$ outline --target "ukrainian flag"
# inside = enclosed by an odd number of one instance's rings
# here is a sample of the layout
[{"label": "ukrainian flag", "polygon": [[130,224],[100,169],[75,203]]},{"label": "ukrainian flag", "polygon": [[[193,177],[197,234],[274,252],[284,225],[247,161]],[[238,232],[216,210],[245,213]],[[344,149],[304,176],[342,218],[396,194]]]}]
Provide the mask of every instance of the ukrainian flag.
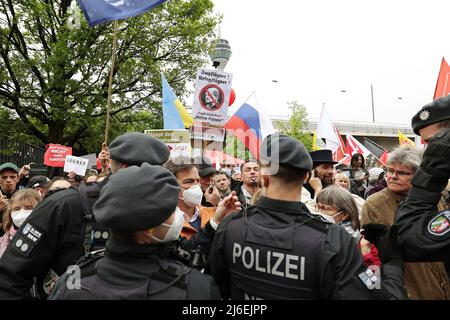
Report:
[{"label": "ukrainian flag", "polygon": [[192,117],[189,114],[180,100],[176,96],[163,74],[161,74],[162,80],[162,103],[163,111],[164,129],[183,129],[191,127],[193,123]]}]

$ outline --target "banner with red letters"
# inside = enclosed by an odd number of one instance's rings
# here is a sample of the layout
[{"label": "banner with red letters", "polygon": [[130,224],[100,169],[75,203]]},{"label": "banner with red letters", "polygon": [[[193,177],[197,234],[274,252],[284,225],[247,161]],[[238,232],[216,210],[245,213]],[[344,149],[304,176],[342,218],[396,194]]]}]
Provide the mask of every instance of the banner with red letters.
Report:
[{"label": "banner with red letters", "polygon": [[46,166],[53,167],[64,167],[65,163],[66,156],[68,155],[72,155],[72,147],[68,147],[57,144],[49,144],[47,145],[46,146],[46,151],[44,157],[44,163]]}]

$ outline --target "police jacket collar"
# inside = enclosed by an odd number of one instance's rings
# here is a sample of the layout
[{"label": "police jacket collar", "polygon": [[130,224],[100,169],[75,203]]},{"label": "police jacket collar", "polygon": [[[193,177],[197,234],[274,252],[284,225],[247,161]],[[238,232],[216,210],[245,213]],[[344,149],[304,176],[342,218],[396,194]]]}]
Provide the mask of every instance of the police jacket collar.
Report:
[{"label": "police jacket collar", "polygon": [[256,206],[259,208],[266,209],[272,211],[276,211],[288,213],[298,215],[300,214],[309,213],[309,211],[305,204],[299,201],[287,201],[270,198],[262,196],[257,200]]},{"label": "police jacket collar", "polygon": [[117,255],[124,256],[148,256],[149,254],[158,253],[162,251],[166,246],[166,244],[139,244],[131,242],[124,242],[118,241],[110,237],[106,243],[106,250],[107,254]]}]

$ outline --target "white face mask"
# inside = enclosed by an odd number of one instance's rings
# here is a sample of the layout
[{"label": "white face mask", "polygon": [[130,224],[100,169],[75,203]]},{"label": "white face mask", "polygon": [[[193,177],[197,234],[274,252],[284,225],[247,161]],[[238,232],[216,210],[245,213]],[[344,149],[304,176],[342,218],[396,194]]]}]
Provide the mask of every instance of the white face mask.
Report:
[{"label": "white face mask", "polygon": [[196,185],[184,191],[183,192],[183,197],[182,199],[186,205],[190,207],[194,207],[200,205],[203,197],[203,192],[201,189],[200,185]]},{"label": "white face mask", "polygon": [[334,218],[335,217],[342,213],[342,211],[339,212],[331,216],[324,213],[319,213],[324,219],[334,224],[336,224],[336,222]]},{"label": "white face mask", "polygon": [[32,210],[28,210],[23,209],[19,210],[15,210],[11,211],[11,217],[14,225],[19,228],[30,214],[31,214]]},{"label": "white face mask", "polygon": [[158,242],[169,242],[177,240],[179,236],[185,220],[184,219],[184,213],[180,210],[177,208],[174,214],[175,214],[172,224],[170,224],[162,223],[161,225],[166,227],[169,229],[166,234],[164,238],[165,239],[160,239],[152,235],[151,236],[152,238]]}]

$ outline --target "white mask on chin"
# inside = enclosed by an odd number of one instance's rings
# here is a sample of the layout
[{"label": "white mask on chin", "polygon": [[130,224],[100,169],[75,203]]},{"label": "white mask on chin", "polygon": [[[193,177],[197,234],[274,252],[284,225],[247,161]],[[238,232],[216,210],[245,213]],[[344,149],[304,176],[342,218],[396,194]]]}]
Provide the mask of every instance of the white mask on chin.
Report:
[{"label": "white mask on chin", "polygon": [[165,226],[169,229],[163,239],[158,238],[152,235],[150,236],[156,241],[161,243],[165,242],[169,242],[177,240],[179,236],[183,226],[185,220],[184,219],[184,213],[180,210],[177,208],[174,214],[175,214],[172,224],[170,224],[162,223],[161,226]]},{"label": "white mask on chin", "polygon": [[201,204],[201,203],[203,196],[203,192],[201,189],[200,185],[196,185],[192,187],[184,191],[183,190],[183,195],[182,199],[187,206],[191,207],[195,207]]}]

